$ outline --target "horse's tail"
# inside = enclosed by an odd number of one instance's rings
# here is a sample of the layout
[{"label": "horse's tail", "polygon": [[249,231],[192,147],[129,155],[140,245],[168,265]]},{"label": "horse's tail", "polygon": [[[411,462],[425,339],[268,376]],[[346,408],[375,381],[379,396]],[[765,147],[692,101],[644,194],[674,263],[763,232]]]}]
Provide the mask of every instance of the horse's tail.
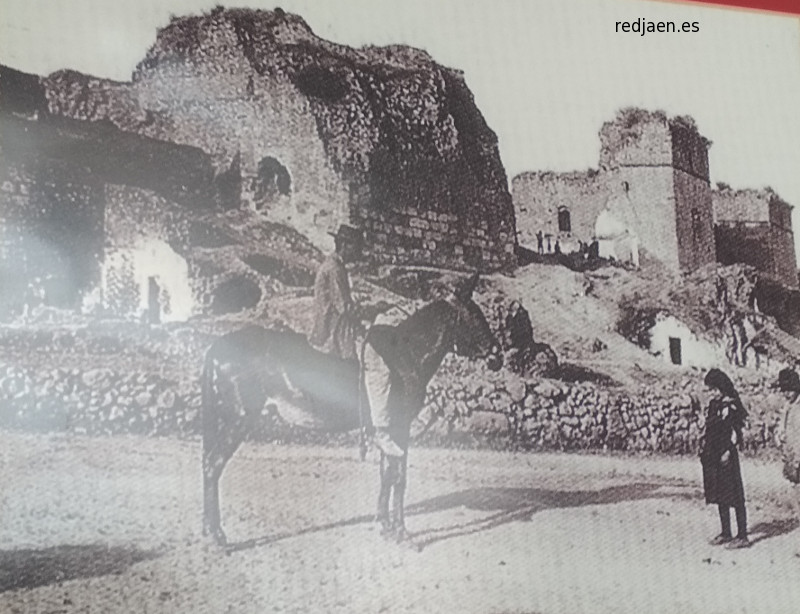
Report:
[{"label": "horse's tail", "polygon": [[[361,343],[361,350],[358,357],[358,420],[359,424],[358,439],[358,455],[362,462],[366,460],[367,456],[367,417],[365,412],[370,411],[369,404],[369,398],[367,395],[366,379],[364,365],[364,352],[367,348],[367,334],[365,334],[364,339]],[[363,407],[365,399],[367,402],[367,407]]]},{"label": "horse's tail", "polygon": [[215,362],[213,356],[213,346],[206,353],[201,378],[201,419],[204,451],[212,444],[215,436],[218,419],[217,414],[217,403],[216,392],[214,384],[215,374]]}]

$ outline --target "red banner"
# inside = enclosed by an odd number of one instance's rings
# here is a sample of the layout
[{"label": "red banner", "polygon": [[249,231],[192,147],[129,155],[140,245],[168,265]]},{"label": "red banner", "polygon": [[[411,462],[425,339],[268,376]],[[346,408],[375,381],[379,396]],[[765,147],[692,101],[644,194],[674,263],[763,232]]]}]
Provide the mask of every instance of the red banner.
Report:
[{"label": "red banner", "polygon": [[707,4],[731,8],[743,8],[796,15],[800,15],[800,0],[690,0],[690,2],[700,4]]}]

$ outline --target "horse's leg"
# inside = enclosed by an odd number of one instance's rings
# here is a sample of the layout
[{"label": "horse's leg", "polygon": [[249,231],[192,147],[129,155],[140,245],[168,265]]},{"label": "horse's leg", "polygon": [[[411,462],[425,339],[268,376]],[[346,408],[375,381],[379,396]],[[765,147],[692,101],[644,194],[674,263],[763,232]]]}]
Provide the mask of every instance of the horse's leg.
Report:
[{"label": "horse's leg", "polygon": [[397,459],[398,473],[394,484],[393,503],[393,526],[397,540],[401,541],[405,539],[407,535],[404,520],[404,498],[407,481],[407,451],[401,459]]},{"label": "horse's leg", "polygon": [[204,436],[203,470],[204,492],[204,514],[203,531],[204,535],[211,535],[218,544],[222,545],[226,544],[226,537],[221,525],[221,516],[219,496],[219,482],[226,465],[243,440],[243,434],[233,425],[223,423],[215,434],[213,443],[209,442],[208,447]]},{"label": "horse's leg", "polygon": [[396,471],[396,463],[393,457],[388,456],[381,452],[380,469],[380,491],[378,500],[376,520],[381,523],[383,534],[391,532],[391,526],[389,516],[389,500]]},{"label": "horse's leg", "polygon": [[203,523],[203,536],[211,535],[217,543],[225,543],[225,537],[221,527],[219,496],[219,480],[225,463],[215,446],[212,450],[203,449],[203,484],[204,500]]},{"label": "horse's leg", "polygon": [[[212,536],[219,545],[226,544],[226,537],[222,528],[219,495],[219,482],[226,465],[244,438],[243,420],[246,410],[237,386],[229,381],[227,394],[219,394],[214,388],[212,379],[205,379],[202,420],[203,436],[203,477],[204,497],[203,534]],[[228,396],[232,406],[225,405],[222,401]]]},{"label": "horse's leg", "polygon": [[201,382],[202,407],[201,405],[203,496],[204,500],[203,515],[203,536],[212,535],[219,541],[218,536],[221,531],[219,504],[218,482],[224,463],[219,452],[217,440],[220,428],[219,403],[217,384],[217,371],[210,351],[206,357]]}]

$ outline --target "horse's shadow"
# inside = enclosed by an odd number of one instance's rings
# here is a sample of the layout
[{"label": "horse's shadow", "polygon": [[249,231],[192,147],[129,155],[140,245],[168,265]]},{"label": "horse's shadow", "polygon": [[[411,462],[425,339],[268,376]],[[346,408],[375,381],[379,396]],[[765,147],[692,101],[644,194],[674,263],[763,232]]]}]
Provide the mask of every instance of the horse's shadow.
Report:
[{"label": "horse's shadow", "polygon": [[113,574],[122,574],[135,563],[156,558],[161,554],[155,551],[144,551],[129,547],[97,545],[66,545],[39,549],[0,550],[0,593],[11,590],[32,588],[80,578],[90,578]]},{"label": "horse's shadow", "polygon": [[676,498],[684,495],[673,492],[658,492],[666,484],[648,483],[636,483],[628,485],[615,486],[597,490],[578,491],[522,488],[477,488],[441,496],[410,506],[408,511],[409,515],[432,513],[461,507],[474,511],[490,513],[481,517],[453,525],[421,531],[413,535],[417,548],[421,549],[432,544],[456,537],[465,536],[492,529],[511,522],[531,520],[535,513],[549,509],[580,507],[592,505],[601,505],[652,498]]},{"label": "horse's shadow", "polygon": [[[675,492],[674,488],[687,486],[679,483],[638,483],[595,490],[578,491],[545,489],[488,487],[474,488],[435,497],[410,505],[406,509],[406,516],[419,516],[463,508],[484,513],[482,517],[437,528],[427,529],[409,535],[417,550],[445,540],[486,531],[511,522],[530,520],[535,513],[548,509],[610,504],[652,498],[679,498],[695,496],[689,493]],[[232,552],[270,544],[287,538],[375,521],[374,515],[364,515],[299,530],[230,544],[226,551]],[[659,491],[666,486],[673,487],[670,491]]]}]

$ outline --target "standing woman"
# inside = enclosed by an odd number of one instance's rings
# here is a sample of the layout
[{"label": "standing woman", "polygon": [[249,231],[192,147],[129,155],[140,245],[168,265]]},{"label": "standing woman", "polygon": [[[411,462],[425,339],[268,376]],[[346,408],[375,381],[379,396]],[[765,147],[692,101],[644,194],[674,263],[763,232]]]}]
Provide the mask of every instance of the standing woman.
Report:
[{"label": "standing woman", "polygon": [[[749,547],[743,483],[737,447],[742,445],[742,431],[747,413],[733,384],[727,375],[715,367],[707,373],[704,382],[714,395],[708,403],[703,441],[700,454],[706,504],[717,504],[721,525],[721,533],[710,541],[712,545],[726,544],[728,549]],[[731,534],[730,507],[735,509],[738,531],[735,539]]]}]

